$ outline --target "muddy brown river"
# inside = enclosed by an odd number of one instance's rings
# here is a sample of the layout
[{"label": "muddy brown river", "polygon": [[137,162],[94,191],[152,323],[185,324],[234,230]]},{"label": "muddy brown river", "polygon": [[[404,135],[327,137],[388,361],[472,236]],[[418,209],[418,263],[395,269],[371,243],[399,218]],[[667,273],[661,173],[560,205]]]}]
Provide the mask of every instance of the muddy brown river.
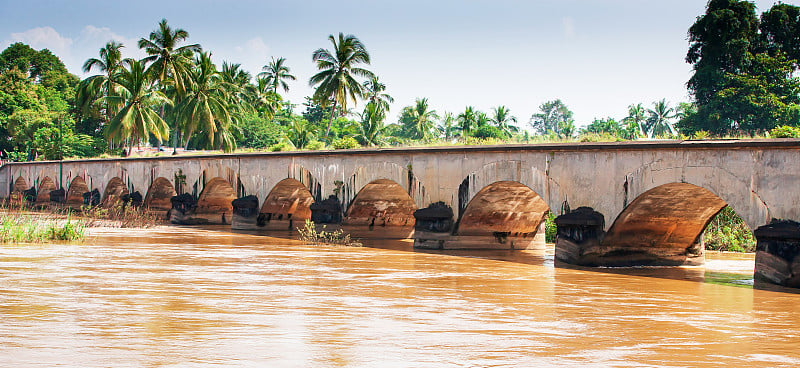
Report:
[{"label": "muddy brown river", "polygon": [[753,255],[708,254],[705,268],[584,269],[555,266],[551,250],[544,254],[521,251],[417,252],[405,241],[368,241],[365,248],[337,248],[306,246],[291,240],[226,232],[221,229],[165,227],[152,230],[94,230],[84,242],[37,245],[0,245],[0,367],[721,367],[800,367],[800,295],[783,288],[764,290],[752,287]]}]

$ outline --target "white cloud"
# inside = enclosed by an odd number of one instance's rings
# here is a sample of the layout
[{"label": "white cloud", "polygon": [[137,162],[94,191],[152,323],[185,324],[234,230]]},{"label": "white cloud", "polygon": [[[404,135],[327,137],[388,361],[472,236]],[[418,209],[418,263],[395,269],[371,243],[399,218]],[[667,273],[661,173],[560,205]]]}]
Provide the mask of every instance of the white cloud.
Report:
[{"label": "white cloud", "polygon": [[39,27],[18,33],[11,33],[9,41],[4,43],[9,43],[22,42],[29,45],[36,50],[46,48],[55,54],[60,56],[69,54],[73,41],[71,38],[61,36],[56,30],[51,27]]},{"label": "white cloud", "polygon": [[122,54],[124,58],[131,57],[131,58],[140,59],[146,56],[144,50],[138,48],[138,39],[126,37],[113,32],[109,27],[96,27],[92,25],[86,25],[81,32],[80,37],[76,43],[83,48],[95,49],[91,57],[96,57],[97,51],[110,41],[115,41],[123,44]]},{"label": "white cloud", "polygon": [[575,34],[575,23],[573,18],[571,17],[565,17],[563,18],[562,19],[562,27],[565,38],[572,38]]}]

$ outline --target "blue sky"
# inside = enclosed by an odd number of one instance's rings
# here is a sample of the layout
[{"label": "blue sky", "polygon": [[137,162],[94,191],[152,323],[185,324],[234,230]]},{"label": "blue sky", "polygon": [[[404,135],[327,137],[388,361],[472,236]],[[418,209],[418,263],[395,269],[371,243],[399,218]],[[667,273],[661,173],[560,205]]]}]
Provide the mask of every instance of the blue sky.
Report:
[{"label": "blue sky", "polygon": [[[397,112],[418,97],[427,97],[437,112],[459,112],[469,105],[488,112],[494,106],[507,105],[523,127],[542,102],[559,98],[574,111],[577,125],[586,125],[595,117],[624,118],[629,104],[641,102],[648,105],[665,97],[672,105],[689,100],[685,87],[692,68],[683,61],[688,47],[686,30],[705,9],[705,0],[644,1],[640,0],[559,0],[531,1],[496,0],[312,1],[167,1],[36,1],[0,1],[0,48],[21,40],[37,48],[47,48],[63,59],[70,71],[84,77],[80,67],[87,58],[96,57],[100,47],[111,39],[125,43],[124,56],[143,57],[135,42],[149,34],[163,17],[173,26],[188,30],[191,43],[200,43],[219,65],[224,60],[242,64],[250,73],[257,74],[270,57],[285,57],[297,80],[286,97],[299,105],[312,91],[307,81],[315,71],[310,54],[319,47],[330,48],[327,36],[341,32],[357,35],[371,53],[373,69],[387,85],[387,92],[396,98],[389,120],[395,120]],[[755,1],[760,11],[768,9],[774,1]]]}]

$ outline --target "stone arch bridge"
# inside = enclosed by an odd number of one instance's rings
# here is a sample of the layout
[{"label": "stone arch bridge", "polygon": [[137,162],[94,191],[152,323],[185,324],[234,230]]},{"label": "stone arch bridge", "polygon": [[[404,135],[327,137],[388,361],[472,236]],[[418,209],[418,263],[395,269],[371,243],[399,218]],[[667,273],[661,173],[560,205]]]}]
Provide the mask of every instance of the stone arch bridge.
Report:
[{"label": "stone arch bridge", "polygon": [[416,248],[531,248],[543,246],[543,219],[549,210],[558,215],[557,260],[584,265],[667,265],[698,264],[703,262],[702,232],[714,216],[726,206],[732,207],[758,236],[757,276],[779,283],[800,285],[800,264],[797,223],[800,217],[800,140],[774,140],[688,141],[437,147],[201,155],[11,163],[0,167],[0,196],[6,197],[25,192],[27,199],[39,203],[54,201],[73,206],[94,202],[103,205],[140,195],[142,204],[154,210],[171,211],[174,221],[233,222],[234,228],[285,228],[305,219],[365,228],[377,235],[414,237]]}]

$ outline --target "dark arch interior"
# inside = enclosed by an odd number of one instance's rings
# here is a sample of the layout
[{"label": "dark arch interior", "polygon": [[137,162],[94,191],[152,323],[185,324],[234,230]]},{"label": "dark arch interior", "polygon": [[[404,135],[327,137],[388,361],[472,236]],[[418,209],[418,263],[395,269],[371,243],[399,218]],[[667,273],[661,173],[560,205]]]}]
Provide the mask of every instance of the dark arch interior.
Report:
[{"label": "dark arch interior", "polygon": [[400,185],[390,179],[379,179],[368,184],[360,190],[348,208],[344,223],[351,225],[374,225],[397,226],[412,226],[416,223],[413,214],[417,207],[413,200]]},{"label": "dark arch interior", "polygon": [[14,182],[13,188],[12,192],[20,192],[20,193],[28,189],[30,189],[29,188],[26,181],[23,177],[18,177]]},{"label": "dark arch interior", "polygon": [[605,236],[602,242],[603,247],[615,248],[620,252],[632,252],[647,253],[667,261],[673,257],[676,264],[687,257],[697,256],[703,253],[702,245],[698,241],[702,232],[715,215],[726,206],[726,202],[705,188],[685,183],[670,183],[652,189],[642,194],[623,210]]},{"label": "dark arch interior", "polygon": [[121,197],[126,194],[129,194],[129,190],[122,180],[118,177],[113,177],[109,182],[106,187],[103,196],[102,202],[104,206],[112,206],[118,203],[121,203]]},{"label": "dark arch interior", "polygon": [[288,178],[277,183],[267,196],[259,213],[269,214],[270,218],[279,220],[284,219],[303,220],[311,218],[311,212],[310,207],[314,200],[308,188],[298,180]]},{"label": "dark arch interior", "polygon": [[37,202],[41,202],[45,203],[50,201],[50,192],[57,189],[53,180],[49,177],[44,177],[40,182],[39,187],[37,193]]},{"label": "dark arch interior", "polygon": [[148,190],[144,200],[144,205],[150,209],[157,210],[167,211],[172,208],[171,199],[173,196],[177,195],[175,188],[169,180],[163,177],[158,177],[153,182]]},{"label": "dark arch interior", "polygon": [[90,190],[85,181],[81,176],[76,176],[71,182],[66,195],[66,205],[71,206],[82,206],[84,202],[83,194],[90,191]]},{"label": "dark arch interior", "polygon": [[461,235],[487,235],[495,233],[507,233],[511,235],[519,235],[536,233],[540,224],[549,210],[547,203],[535,192],[528,187],[520,183],[512,181],[502,181],[493,183],[480,190],[468,204],[459,222],[457,233]]},{"label": "dark arch interior", "polygon": [[198,198],[196,213],[214,214],[223,213],[232,213],[232,201],[236,199],[236,192],[230,184],[226,180],[219,177],[215,177],[205,184],[204,188]]}]

